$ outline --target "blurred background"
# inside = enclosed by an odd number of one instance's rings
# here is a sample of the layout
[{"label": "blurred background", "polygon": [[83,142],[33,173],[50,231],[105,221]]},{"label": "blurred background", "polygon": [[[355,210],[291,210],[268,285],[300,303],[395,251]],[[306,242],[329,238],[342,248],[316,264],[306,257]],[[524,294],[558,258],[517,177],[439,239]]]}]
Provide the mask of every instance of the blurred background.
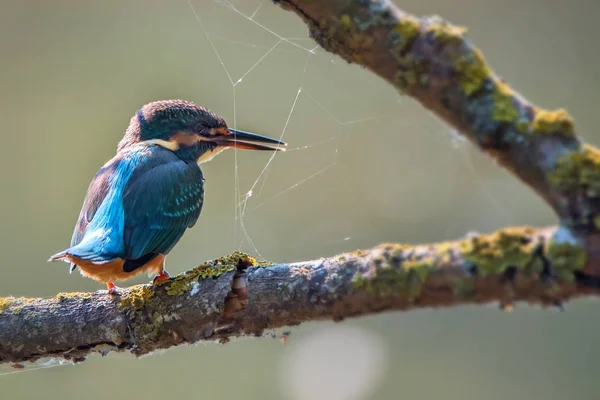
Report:
[{"label": "blurred background", "polygon": [[[265,0],[202,0],[102,1],[56,0],[51,2],[0,0],[0,120],[2,124],[0,252],[3,256],[0,296],[53,296],[58,292],[103,290],[96,282],[67,272],[67,264],[46,264],[47,257],[67,246],[90,179],[112,154],[133,113],[146,102],[177,97],[199,103],[224,116],[231,126],[287,140],[290,150],[269,160],[271,154],[227,151],[204,166],[206,198],[202,217],[169,256],[167,266],[172,275],[238,249],[275,262],[306,260],[372,246],[386,241],[413,243],[437,241],[460,237],[470,231],[488,232],[507,225],[546,225],[556,223],[552,212],[541,200],[411,99],[402,96],[373,75],[315,47],[300,19]],[[600,310],[595,300],[585,299],[567,303],[567,313],[519,305],[513,313],[501,313],[495,305],[385,314],[335,323],[307,324],[293,329],[286,346],[274,339],[241,339],[227,345],[203,344],[179,348],[138,359],[121,355],[92,358],[80,365],[20,371],[0,366],[0,397],[10,399],[188,398],[301,399],[597,399],[600,387],[596,372],[600,365]],[[497,72],[535,104],[548,108],[565,107],[575,116],[579,135],[598,146],[597,124],[599,52],[595,24],[600,14],[600,3],[590,0],[454,0],[403,0],[397,4],[416,15],[437,14],[469,28],[469,37],[481,48]],[[145,282],[145,277],[126,284]]]}]

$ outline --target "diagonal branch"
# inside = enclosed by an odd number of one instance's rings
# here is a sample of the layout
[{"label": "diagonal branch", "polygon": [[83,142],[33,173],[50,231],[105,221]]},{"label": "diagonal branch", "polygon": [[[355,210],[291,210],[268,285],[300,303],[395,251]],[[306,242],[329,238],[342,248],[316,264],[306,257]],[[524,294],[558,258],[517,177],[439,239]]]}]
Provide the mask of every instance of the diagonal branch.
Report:
[{"label": "diagonal branch", "polygon": [[600,252],[594,244],[600,241],[598,231],[600,227],[600,151],[590,146],[582,145],[575,133],[574,123],[570,115],[563,109],[551,111],[534,106],[502,80],[486,62],[482,53],[466,38],[466,29],[452,24],[436,16],[418,18],[399,9],[387,0],[274,0],[277,4],[298,14],[308,25],[311,36],[326,50],[338,55],[347,61],[363,66],[381,77],[400,91],[412,97],[456,128],[483,151],[492,156],[502,165],[531,187],[553,207],[560,219],[561,224],[569,229],[575,241],[588,250],[589,256],[586,272],[600,276],[599,262]]},{"label": "diagonal branch", "polygon": [[34,361],[42,357],[60,357],[79,362],[92,352],[126,351],[139,355],[181,344],[204,340],[225,342],[240,335],[261,335],[265,330],[317,320],[335,320],[393,310],[407,310],[428,307],[442,307],[499,301],[504,308],[517,301],[559,306],[568,298],[600,293],[597,281],[583,276],[572,268],[580,263],[581,253],[557,250],[549,246],[554,228],[540,230],[525,227],[507,229],[486,236],[474,235],[460,241],[416,246],[393,244],[383,244],[368,251],[359,251],[307,262],[270,265],[257,263],[255,259],[239,253],[207,263],[157,286],[139,285],[123,290],[118,297],[105,292],[60,294],[50,299],[3,298],[0,304],[0,363]]},{"label": "diagonal branch", "polygon": [[385,0],[278,0],[274,1],[300,15],[309,26],[311,36],[324,48],[354,63],[363,65],[449,122],[538,193],[553,207],[560,219],[560,227],[543,229],[509,228],[487,236],[474,235],[459,241],[417,246],[384,244],[368,251],[358,251],[315,261],[273,265],[259,264],[250,257],[239,253],[207,263],[156,286],[140,285],[123,290],[117,298],[103,292],[60,294],[50,299],[0,298],[0,363],[34,361],[42,357],[60,357],[80,362],[91,352],[127,351],[140,355],[171,346],[203,340],[226,340],[241,335],[260,335],[264,330],[315,320],[336,320],[384,311],[498,301],[505,307],[518,300],[557,306],[570,297],[600,294],[600,152],[576,139],[573,121],[565,110],[547,111],[532,105],[500,79],[486,63],[482,54],[466,39],[465,30],[435,17],[417,18],[398,9]]},{"label": "diagonal branch", "polygon": [[498,77],[487,64],[482,54],[466,37],[466,29],[451,24],[438,17],[417,18],[400,10],[385,0],[280,0],[276,2],[301,16],[309,27],[311,36],[325,49],[338,55],[347,61],[364,66],[384,79],[400,91],[413,97],[452,125],[532,187],[553,206],[560,217],[570,217],[568,193],[561,192],[548,177],[555,169],[557,158],[566,153],[580,150],[580,143],[574,133],[574,123],[565,110],[547,111],[533,106]]}]

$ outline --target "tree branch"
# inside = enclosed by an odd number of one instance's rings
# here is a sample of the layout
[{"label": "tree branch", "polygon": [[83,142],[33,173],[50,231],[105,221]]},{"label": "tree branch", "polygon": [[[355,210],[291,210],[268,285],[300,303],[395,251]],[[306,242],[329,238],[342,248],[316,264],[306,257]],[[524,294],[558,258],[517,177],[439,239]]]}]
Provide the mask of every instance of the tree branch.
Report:
[{"label": "tree branch", "polygon": [[564,110],[549,111],[533,106],[505,83],[487,65],[481,52],[467,40],[464,29],[450,24],[437,17],[415,18],[383,0],[280,0],[275,2],[303,17],[313,38],[324,48],[373,71],[401,91],[413,97],[456,128],[532,188],[553,207],[560,219],[560,227],[544,229],[510,228],[485,236],[473,235],[461,241],[416,246],[385,244],[368,251],[358,251],[320,260],[290,264],[260,265],[253,258],[238,253],[203,265],[156,286],[140,285],[123,290],[117,298],[101,292],[60,294],[50,299],[0,298],[0,363],[34,361],[42,357],[61,357],[78,362],[91,352],[127,351],[139,355],[176,345],[204,340],[226,341],[233,336],[261,334],[265,330],[312,320],[339,319],[385,311],[499,301],[505,307],[518,300],[560,306],[567,298],[600,293],[600,152],[579,142],[572,119]]},{"label": "tree branch", "polygon": [[273,0],[278,4],[300,16],[308,25],[310,34],[324,49],[338,55],[350,63],[355,63],[365,67],[381,77],[400,91],[412,97],[452,125],[480,148],[536,191],[556,211],[562,225],[570,231],[573,240],[589,252],[585,272],[600,277],[600,239],[598,232],[600,225],[600,152],[595,148],[581,144],[575,133],[574,123],[570,115],[563,109],[549,111],[532,105],[494,73],[481,52],[466,38],[466,29],[451,24],[436,16],[418,18],[399,9],[386,0]]},{"label": "tree branch", "polygon": [[568,298],[599,293],[598,282],[571,269],[577,262],[568,251],[558,258],[547,245],[554,232],[552,228],[540,230],[525,227],[507,229],[486,236],[473,235],[461,241],[416,246],[384,244],[370,250],[343,254],[330,258],[290,264],[265,265],[246,255],[238,253],[205,264],[156,286],[138,285],[123,290],[118,297],[105,292],[60,294],[50,299],[4,298],[0,304],[0,362],[19,363],[45,357],[61,357],[78,362],[91,352],[127,351],[139,355],[181,344],[204,340],[225,342],[240,335],[261,335],[265,330],[317,320],[335,320],[387,311],[498,301],[506,308],[517,301],[559,306]]}]

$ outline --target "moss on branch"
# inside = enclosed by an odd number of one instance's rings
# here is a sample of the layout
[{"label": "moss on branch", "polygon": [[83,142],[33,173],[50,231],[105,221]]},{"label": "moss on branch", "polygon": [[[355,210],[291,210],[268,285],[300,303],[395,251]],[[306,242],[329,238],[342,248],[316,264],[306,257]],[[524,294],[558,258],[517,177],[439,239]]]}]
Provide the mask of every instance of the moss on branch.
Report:
[{"label": "moss on branch", "polygon": [[498,301],[505,305],[520,299],[545,304],[555,304],[574,296],[598,292],[577,279],[583,274],[586,252],[580,241],[565,228],[538,230],[528,227],[515,227],[484,235],[472,235],[460,240],[424,245],[384,244],[369,250],[359,250],[329,258],[291,264],[274,264],[258,261],[240,252],[214,260],[155,285],[138,285],[120,290],[118,297],[102,291],[91,293],[61,293],[51,299],[0,298],[0,362],[32,361],[45,356],[58,356],[81,362],[89,352],[128,351],[140,356],[161,348],[204,340],[227,340],[240,335],[260,335],[265,330],[312,320],[331,319],[338,321],[345,318],[377,312],[425,307],[451,306],[472,302]]},{"label": "moss on branch", "polygon": [[548,111],[530,104],[491,69],[482,53],[466,38],[466,29],[435,17],[417,18],[396,8],[387,0],[277,0],[284,8],[294,11],[307,22],[312,37],[327,50],[373,71],[399,90],[410,95],[458,129],[534,189],[554,208],[561,219],[559,228],[537,229],[526,227],[507,228],[488,235],[473,235],[461,240],[425,245],[389,244],[318,260],[288,264],[261,263],[240,252],[207,263],[155,285],[140,285],[122,290],[119,297],[103,293],[61,293],[52,299],[0,298],[0,363],[29,361],[48,356],[81,361],[91,352],[128,351],[140,355],[171,346],[203,340],[227,341],[234,336],[261,334],[267,329],[325,319],[336,320],[386,311],[497,301],[506,304],[520,300],[554,306],[571,297],[600,294],[600,253],[589,245],[600,242],[600,151],[590,146],[582,146],[575,134],[573,118],[563,109]]},{"label": "moss on branch", "polygon": [[[574,120],[565,109],[548,110],[532,104],[500,77],[489,64],[482,52],[468,37],[466,28],[451,23],[438,16],[417,17],[399,9],[387,0],[364,1],[360,0],[277,0],[285,9],[296,12],[308,25],[310,34],[324,49],[338,55],[349,62],[358,64],[374,72],[400,91],[414,98],[453,126],[538,193],[558,213],[562,223],[580,232],[593,230],[600,235],[600,204],[595,200],[600,173],[600,165],[591,157],[597,150],[583,150],[576,135]],[[589,182],[584,191],[562,190],[563,185],[552,184],[557,180],[564,182],[576,180]],[[585,168],[578,169],[577,164],[585,163]]]}]

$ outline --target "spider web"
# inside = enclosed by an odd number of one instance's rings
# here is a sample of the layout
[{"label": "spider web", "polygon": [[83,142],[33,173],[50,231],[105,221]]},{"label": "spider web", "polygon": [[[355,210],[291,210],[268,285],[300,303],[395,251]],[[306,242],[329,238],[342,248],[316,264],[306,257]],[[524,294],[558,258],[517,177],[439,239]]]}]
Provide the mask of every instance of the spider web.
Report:
[{"label": "spider web", "polygon": [[[255,18],[265,1],[261,1],[250,15],[246,15],[227,0],[222,0],[217,2],[270,34],[276,39],[273,45],[269,47],[249,44],[245,42],[230,40],[221,36],[216,36],[216,38],[235,44],[257,48],[267,48],[263,55],[237,79],[232,76],[222,58],[213,39],[206,29],[202,19],[191,0],[186,0],[202,31],[224,71],[232,88],[233,96],[233,128],[237,129],[237,107],[236,90],[237,86],[274,51],[283,43],[287,43],[306,55],[300,84],[297,90],[283,127],[279,136],[279,140],[283,140],[302,91],[311,56],[316,54],[318,46],[310,48],[296,42],[303,40],[308,41],[304,38],[286,38],[276,33],[256,20]],[[250,246],[254,253],[260,257],[263,257],[249,234],[245,221],[245,215],[266,202],[249,209],[248,204],[258,186],[258,198],[260,198],[272,163],[278,152],[273,152],[255,180],[248,190],[242,191],[240,186],[238,154],[237,149],[234,149],[235,155],[234,179],[235,183],[234,193],[236,236],[239,228],[242,237],[239,241],[238,249],[242,249],[244,243]],[[304,179],[285,189],[271,199],[278,197],[316,176],[326,171],[335,165],[335,159],[332,163],[320,169]],[[311,144],[302,147],[289,149],[288,151],[297,151],[321,144],[322,143]],[[335,139],[331,137],[321,143]]]},{"label": "spider web", "polygon": [[[325,164],[308,168],[302,167],[303,175],[299,179],[285,180],[286,184],[274,193],[271,189],[269,195],[265,195],[265,188],[270,187],[267,183],[276,158],[282,157],[281,153],[273,152],[250,185],[242,185],[240,178],[240,161],[236,149],[234,159],[235,242],[237,248],[266,259],[253,239],[246,218],[256,211],[277,201],[281,201],[314,180],[327,176],[333,181],[338,173],[338,157],[341,142],[361,128],[368,129],[370,123],[398,115],[400,110],[407,104],[407,100],[398,95],[395,101],[389,101],[374,113],[356,118],[343,118],[314,92],[307,75],[315,65],[327,62],[345,68],[345,62],[325,52],[308,37],[286,37],[262,23],[260,19],[265,1],[234,4],[234,0],[213,0],[216,4],[233,13],[236,18],[246,23],[247,28],[261,31],[271,38],[271,45],[259,44],[234,39],[209,31],[202,14],[199,0],[186,0],[201,31],[228,80],[232,91],[233,127],[238,128],[238,115],[240,108],[250,107],[238,101],[238,91],[261,67],[274,68],[268,61],[277,52],[287,52],[291,55],[300,56],[298,64],[302,68],[290,75],[298,74],[300,78],[295,91],[287,96],[285,101],[289,101],[287,113],[278,135],[271,135],[294,144],[303,141],[296,128],[290,132],[290,121],[304,118],[298,115],[298,109],[302,104],[306,115],[306,109],[310,109],[309,119],[319,118],[328,120],[324,125],[331,127],[320,141],[290,147],[282,156],[289,157],[291,152],[304,152],[316,149],[328,149]],[[492,203],[493,207],[502,210],[502,206],[486,188],[475,167],[460,135],[433,116],[431,128],[412,126],[411,130],[426,131],[431,135],[442,136],[452,139],[444,141],[460,152],[448,152],[451,157],[458,157],[466,170],[480,182],[481,193]],[[238,74],[234,74],[222,55],[225,44],[264,50],[255,62]],[[355,236],[351,231],[340,241],[348,241]],[[338,95],[344,95],[343,88],[338,87],[333,90]],[[280,185],[280,179],[274,185]]]},{"label": "spider web", "polygon": [[[273,152],[257,171],[252,181],[244,182],[240,177],[241,160],[238,156],[238,151],[234,148],[234,246],[262,258],[268,258],[254,241],[247,218],[257,211],[275,202],[282,201],[315,180],[326,177],[325,186],[334,183],[341,172],[338,168],[338,160],[344,141],[355,140],[374,123],[382,123],[391,129],[427,135],[455,151],[446,151],[448,159],[436,160],[443,167],[448,167],[450,175],[456,174],[459,167],[469,175],[464,179],[474,179],[478,182],[477,187],[494,209],[506,214],[506,210],[486,187],[463,137],[432,115],[427,126],[417,126],[410,121],[410,116],[406,111],[410,100],[396,94],[390,95],[379,103],[376,108],[361,109],[371,99],[356,102],[356,108],[343,112],[334,109],[336,98],[348,94],[340,84],[326,96],[319,88],[320,81],[311,85],[309,74],[312,68],[317,69],[327,65],[339,68],[340,74],[347,73],[346,63],[338,58],[325,52],[308,37],[288,36],[277,33],[280,28],[271,28],[261,21],[261,14],[271,1],[261,0],[253,2],[226,0],[210,0],[212,4],[227,12],[234,23],[245,23],[248,30],[259,31],[265,39],[259,43],[231,37],[225,33],[209,28],[207,22],[213,15],[207,14],[206,1],[181,0],[173,7],[181,7],[199,31],[199,40],[207,40],[213,56],[221,67],[231,94],[232,115],[231,126],[237,130],[240,113],[253,106],[240,98],[240,89],[266,65],[275,54],[284,54],[295,59],[299,70],[285,73],[287,77],[297,76],[297,80],[294,89],[281,98],[283,116],[275,112],[279,125],[276,133],[257,132],[291,143],[285,153]],[[298,154],[297,160],[309,152],[314,152],[322,163],[301,168],[296,177],[273,180],[269,178],[278,159],[283,156],[291,158]],[[38,362],[12,365],[0,365],[0,377],[31,371],[73,364],[57,359],[47,359]],[[320,139],[306,142],[297,126],[291,129],[292,123],[303,118],[317,119],[324,128]],[[224,52],[243,48],[261,52],[254,61],[240,69],[238,65],[224,57]],[[342,244],[365,235],[351,230],[336,240]],[[451,179],[446,183],[448,195],[453,191],[453,183]],[[454,233],[442,230],[441,236],[450,236]],[[130,358],[128,356],[116,355],[112,357]],[[302,246],[303,241],[297,241],[295,245]],[[251,130],[240,125],[242,130]]]},{"label": "spider web", "polygon": [[[322,60],[316,60],[320,55],[331,63],[344,64],[332,56],[324,53],[312,40],[306,37],[286,37],[279,34],[259,21],[260,13],[265,2],[263,0],[250,7],[247,12],[243,12],[230,0],[214,0],[218,4],[235,14],[240,20],[250,23],[251,28],[259,29],[270,35],[273,41],[272,45],[260,45],[232,39],[216,34],[209,33],[202,14],[192,0],[186,0],[194,16],[203,35],[209,43],[211,49],[227,77],[232,91],[233,111],[233,127],[238,128],[238,106],[237,90],[260,67],[265,64],[274,52],[289,52],[301,56],[305,59],[298,64],[303,66],[299,72],[301,77],[290,102],[286,117],[277,138],[286,141],[289,137],[290,121],[295,118],[299,104],[311,103],[315,112],[325,116],[334,127],[320,140],[300,146],[291,146],[285,154],[288,158],[290,152],[299,152],[326,147],[329,153],[326,164],[306,170],[305,175],[270,195],[264,196],[265,188],[275,160],[281,154],[274,151],[249,187],[241,186],[238,153],[235,149],[234,163],[235,239],[237,249],[252,253],[261,258],[265,258],[252,238],[245,218],[255,211],[280,199],[317,178],[330,174],[335,176],[340,143],[348,127],[366,123],[394,114],[403,101],[399,99],[388,106],[386,111],[358,118],[344,119],[338,116],[307,87],[307,73],[313,64]],[[233,75],[221,54],[220,42],[241,46],[264,50],[261,56],[248,68],[239,75]],[[343,241],[351,240],[352,236],[344,236]],[[299,137],[294,134],[294,143],[298,142]]]}]

